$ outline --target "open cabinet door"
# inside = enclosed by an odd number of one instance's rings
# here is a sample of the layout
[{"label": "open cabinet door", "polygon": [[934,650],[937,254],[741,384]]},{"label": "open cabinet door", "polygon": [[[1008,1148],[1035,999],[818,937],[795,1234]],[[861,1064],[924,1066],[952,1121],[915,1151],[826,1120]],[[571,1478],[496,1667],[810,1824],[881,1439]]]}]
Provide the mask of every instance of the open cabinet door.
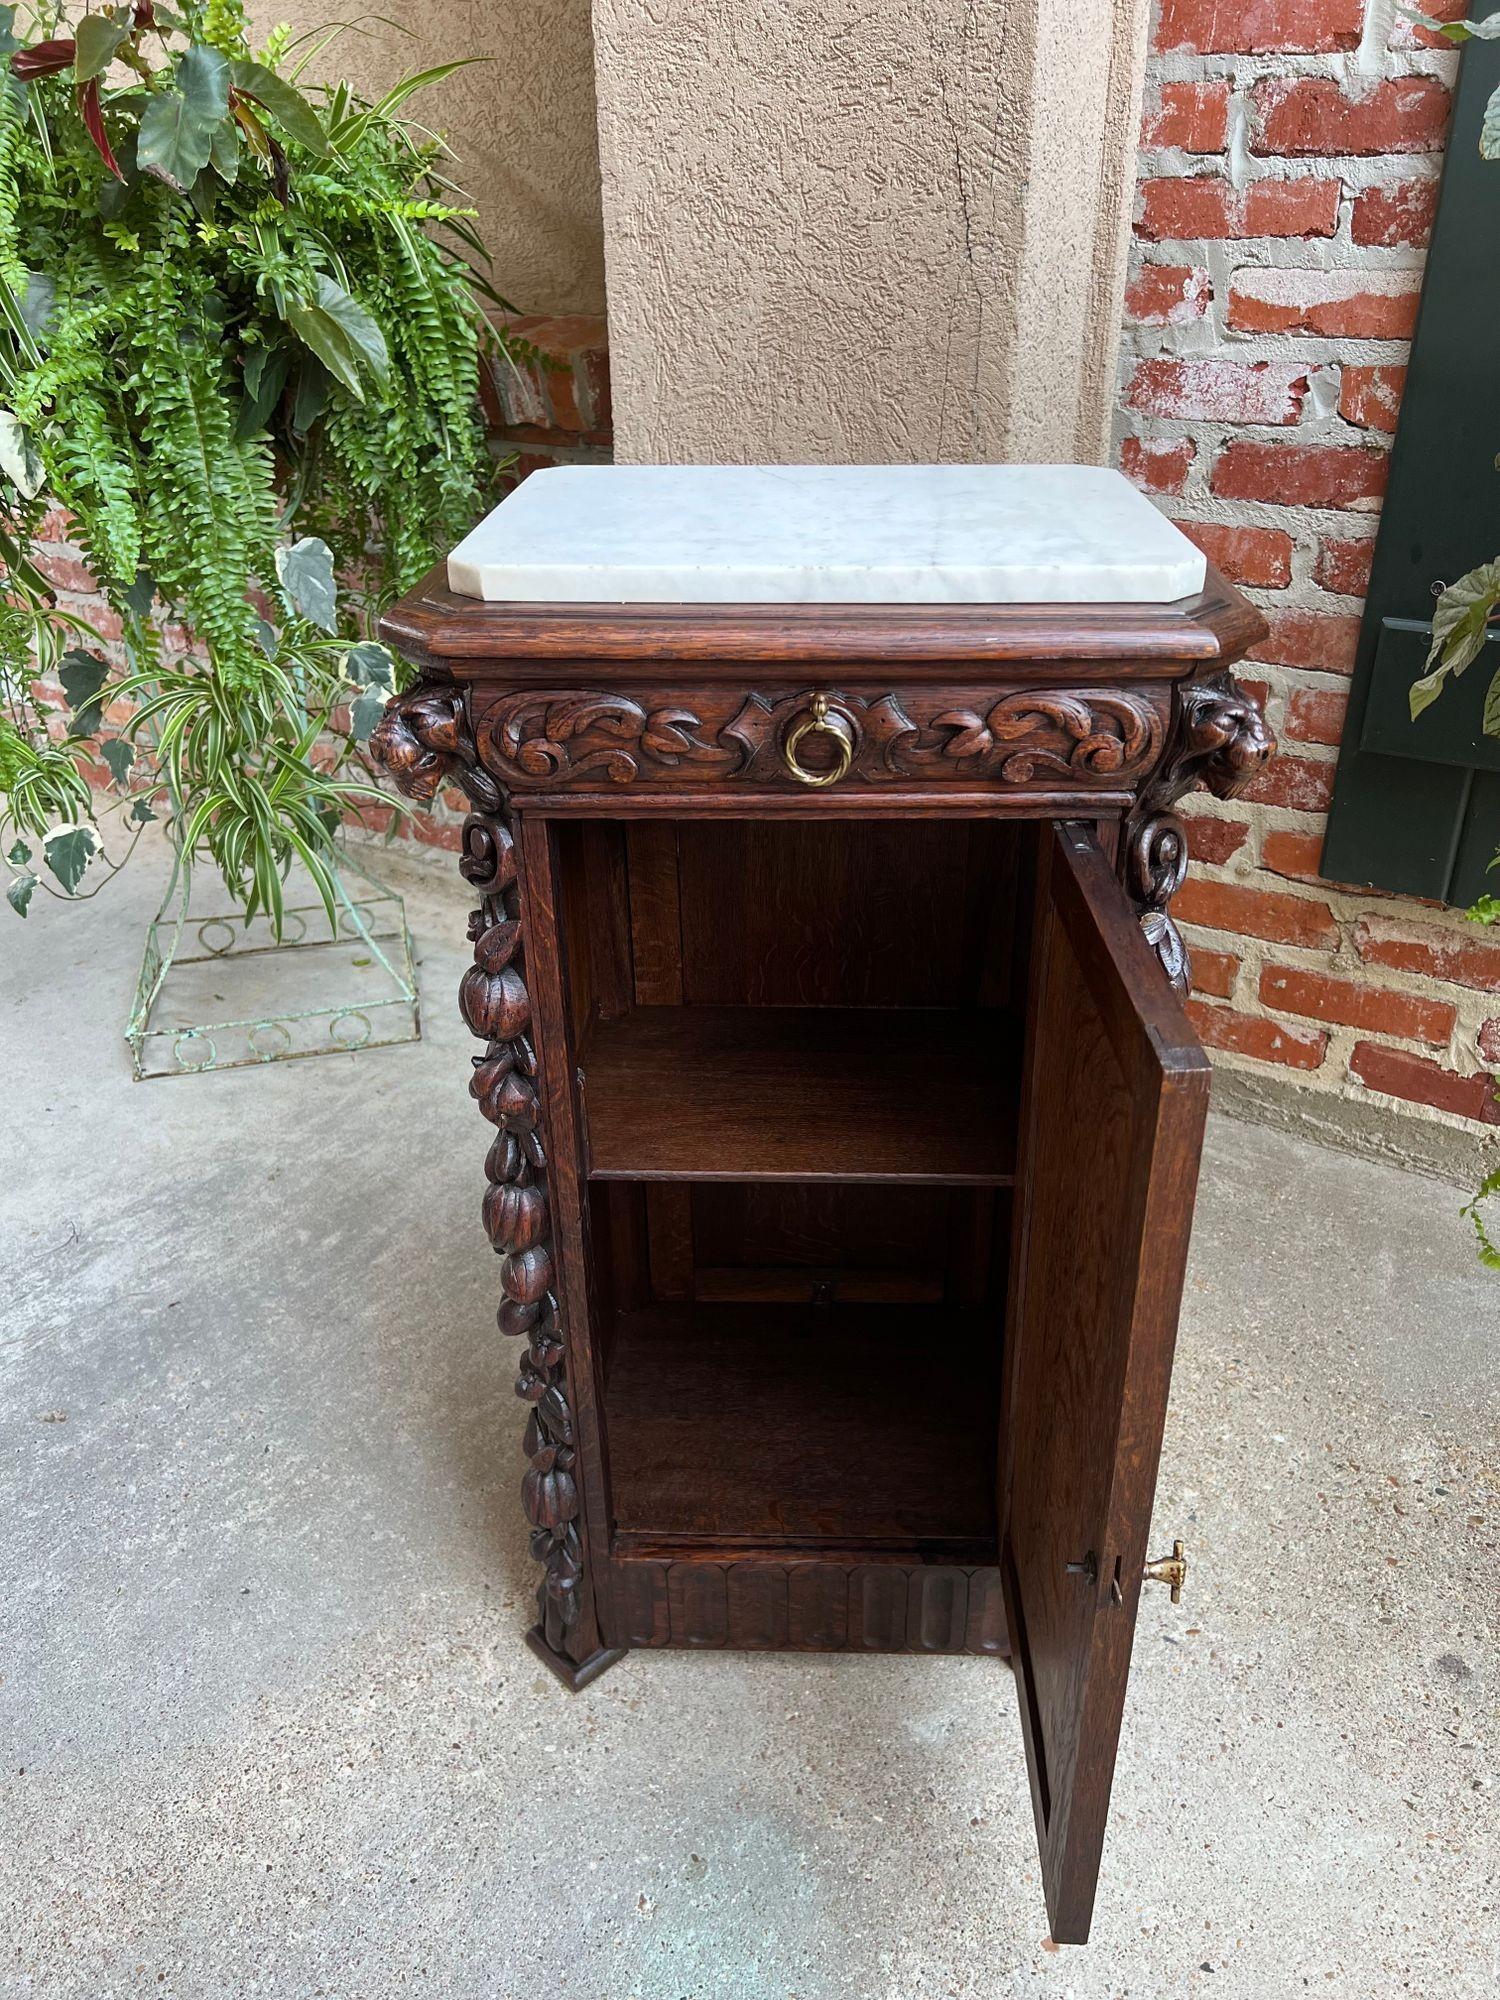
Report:
[{"label": "open cabinet door", "polygon": [[1041,830],[1001,1452],[1001,1567],[1053,1939],[1086,1942],[1100,1864],[1160,1449],[1209,1088],[1207,1060],[1090,828],[1056,823]]}]

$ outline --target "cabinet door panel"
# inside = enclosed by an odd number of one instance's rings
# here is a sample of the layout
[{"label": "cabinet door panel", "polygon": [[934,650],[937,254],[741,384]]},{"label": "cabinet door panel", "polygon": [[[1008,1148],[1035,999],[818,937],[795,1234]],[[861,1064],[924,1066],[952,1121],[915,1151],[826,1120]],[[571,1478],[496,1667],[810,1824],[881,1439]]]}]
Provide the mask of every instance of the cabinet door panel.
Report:
[{"label": "cabinet door panel", "polygon": [[1121,1720],[1168,1390],[1208,1092],[1207,1060],[1088,827],[1056,823],[1042,833],[1001,1451],[1001,1561],[1052,1934],[1061,1943],[1087,1939]]}]

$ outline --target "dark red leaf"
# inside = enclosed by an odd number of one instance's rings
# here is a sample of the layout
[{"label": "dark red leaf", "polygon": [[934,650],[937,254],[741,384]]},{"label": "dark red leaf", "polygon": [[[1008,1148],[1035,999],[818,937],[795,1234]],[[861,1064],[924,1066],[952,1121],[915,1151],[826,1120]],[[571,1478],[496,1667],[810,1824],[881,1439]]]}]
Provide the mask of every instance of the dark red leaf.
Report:
[{"label": "dark red leaf", "polygon": [[137,31],[153,27],[155,23],[155,17],[153,0],[136,0],[133,12],[133,25]]},{"label": "dark red leaf", "polygon": [[54,75],[73,66],[76,56],[76,43],[73,38],[43,41],[29,48],[14,51],[10,59],[11,74],[24,81]]},{"label": "dark red leaf", "polygon": [[270,149],[273,192],[284,208],[290,204],[290,179],[289,164],[285,152],[276,140],[268,135]]},{"label": "dark red leaf", "polygon": [[112,152],[103,122],[98,78],[91,78],[77,90],[77,108],[87,131],[106,166],[116,179],[123,181],[124,177],[119,168]]}]

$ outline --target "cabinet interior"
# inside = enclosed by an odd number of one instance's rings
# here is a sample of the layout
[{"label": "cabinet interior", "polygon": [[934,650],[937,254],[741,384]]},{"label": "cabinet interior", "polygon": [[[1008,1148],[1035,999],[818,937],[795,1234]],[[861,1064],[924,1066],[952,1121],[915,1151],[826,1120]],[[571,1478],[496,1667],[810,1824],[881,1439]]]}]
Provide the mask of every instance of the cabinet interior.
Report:
[{"label": "cabinet interior", "polygon": [[1025,823],[819,820],[558,821],[554,829],[567,1007],[584,1133],[594,1354],[610,1467],[610,1500],[615,1550],[822,1548],[992,1563],[995,1549],[995,1464],[1035,828]]}]

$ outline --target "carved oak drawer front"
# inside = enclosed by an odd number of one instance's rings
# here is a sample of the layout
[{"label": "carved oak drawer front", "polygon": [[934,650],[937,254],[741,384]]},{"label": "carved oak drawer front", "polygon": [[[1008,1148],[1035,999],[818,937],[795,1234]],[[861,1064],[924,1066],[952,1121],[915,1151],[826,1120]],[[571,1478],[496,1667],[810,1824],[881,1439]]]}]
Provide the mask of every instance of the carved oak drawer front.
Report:
[{"label": "carved oak drawer front", "polygon": [[647,688],[629,694],[565,688],[473,695],[475,732],[481,761],[508,791],[516,793],[736,785],[767,793],[944,785],[1037,791],[1130,789],[1158,763],[1172,703],[1170,683],[1113,688],[1034,687],[881,689],[817,683],[789,693],[713,687],[695,690]]}]

